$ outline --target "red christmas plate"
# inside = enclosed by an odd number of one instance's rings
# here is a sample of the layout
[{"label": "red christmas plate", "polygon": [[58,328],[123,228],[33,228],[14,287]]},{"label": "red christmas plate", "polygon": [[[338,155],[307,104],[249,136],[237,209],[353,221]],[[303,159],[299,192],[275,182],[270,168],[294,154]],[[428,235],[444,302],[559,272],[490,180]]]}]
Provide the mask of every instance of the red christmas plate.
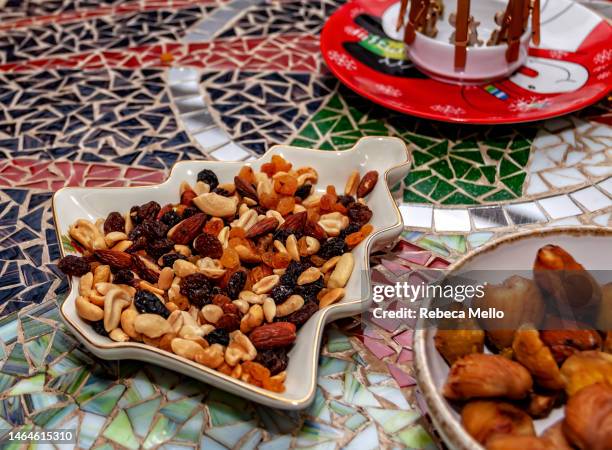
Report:
[{"label": "red christmas plate", "polygon": [[321,49],[328,67],[347,86],[361,95],[386,107],[408,114],[443,121],[482,124],[518,123],[545,119],[576,111],[600,100],[612,91],[612,25],[596,13],[571,0],[541,0],[541,42],[539,47],[530,47],[528,60],[524,66],[507,79],[481,85],[461,86],[434,80],[422,74],[405,56],[401,33],[396,32],[394,26],[399,9],[398,0],[354,0],[342,6],[327,22],[321,34]]}]

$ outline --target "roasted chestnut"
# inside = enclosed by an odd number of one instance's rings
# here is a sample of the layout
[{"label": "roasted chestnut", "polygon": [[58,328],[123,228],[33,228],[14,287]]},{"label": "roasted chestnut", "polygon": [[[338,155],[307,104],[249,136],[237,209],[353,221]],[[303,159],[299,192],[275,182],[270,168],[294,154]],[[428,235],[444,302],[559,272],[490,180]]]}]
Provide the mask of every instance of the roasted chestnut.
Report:
[{"label": "roasted chestnut", "polygon": [[574,395],[570,397],[565,409],[565,419],[563,423],[563,430],[570,442],[582,450],[612,450],[612,385],[605,383],[596,383],[582,389]]},{"label": "roasted chestnut", "polygon": [[467,432],[476,440],[482,444],[487,444],[492,437],[499,434],[510,434],[514,436],[531,436],[535,435],[532,419],[522,410],[511,404],[502,402],[486,401],[474,401],[467,404],[463,409],[461,413],[462,423]]},{"label": "roasted chestnut", "polygon": [[587,386],[601,382],[605,382],[612,385],[612,355],[599,351],[585,351],[574,354],[565,361],[560,370],[563,377],[566,383],[566,391],[569,396],[573,395]]},{"label": "roasted chestnut", "polygon": [[551,353],[550,349],[541,341],[538,331],[532,328],[523,327],[516,332],[512,346],[515,358],[524,366],[528,369],[535,381],[540,387],[551,390],[562,390],[565,384],[561,376],[559,368]]}]

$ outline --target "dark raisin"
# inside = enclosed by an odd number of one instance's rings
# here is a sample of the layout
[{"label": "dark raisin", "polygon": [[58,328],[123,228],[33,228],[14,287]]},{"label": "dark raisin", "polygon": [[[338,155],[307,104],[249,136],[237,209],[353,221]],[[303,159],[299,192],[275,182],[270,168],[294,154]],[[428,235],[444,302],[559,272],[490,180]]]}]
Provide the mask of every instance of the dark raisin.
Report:
[{"label": "dark raisin", "polygon": [[186,296],[190,302],[190,303],[199,308],[211,303],[213,294],[212,293],[212,282],[203,274],[199,273],[195,273],[185,277],[181,282],[180,293]]},{"label": "dark raisin", "polygon": [[293,292],[293,288],[287,285],[283,284],[277,284],[271,291],[269,295],[274,301],[277,304],[283,303]]},{"label": "dark raisin", "polygon": [[67,275],[71,276],[75,276],[79,277],[84,275],[90,271],[90,265],[87,259],[77,256],[73,255],[69,255],[59,260],[58,267],[61,271]]},{"label": "dark raisin", "polygon": [[344,240],[338,237],[334,237],[329,239],[322,244],[318,254],[322,258],[329,259],[335,256],[339,256],[343,254],[346,250],[346,246]]},{"label": "dark raisin", "polygon": [[216,324],[217,328],[224,329],[229,332],[236,330],[240,328],[240,316],[236,314],[230,313],[226,313],[220,318]]},{"label": "dark raisin", "polygon": [[201,181],[209,185],[210,191],[214,191],[217,187],[219,183],[218,179],[215,173],[211,170],[207,169],[204,169],[198,173],[197,178],[198,181]]},{"label": "dark raisin", "polygon": [[217,187],[212,192],[217,194],[221,196],[227,197],[231,197],[232,195],[230,192],[225,189]]},{"label": "dark raisin", "polygon": [[211,345],[216,343],[225,346],[229,345],[229,335],[228,331],[222,328],[216,328],[205,336],[206,341]]},{"label": "dark raisin", "polygon": [[338,202],[342,204],[344,206],[348,208],[351,204],[355,202],[355,198],[349,195],[341,195],[339,196],[338,197]]},{"label": "dark raisin", "polygon": [[238,299],[240,293],[244,288],[247,279],[247,275],[245,271],[240,270],[232,274],[227,284],[227,294],[230,299]]},{"label": "dark raisin", "polygon": [[312,265],[308,262],[303,262],[291,261],[284,273],[280,278],[280,284],[284,284],[293,287],[297,282],[297,280],[300,274]]},{"label": "dark raisin", "polygon": [[371,218],[373,214],[369,207],[359,202],[355,202],[348,207],[347,214],[350,220],[350,221],[362,226],[368,222]]},{"label": "dark raisin", "polygon": [[161,222],[156,220],[145,220],[139,224],[129,233],[128,238],[133,241],[141,237],[151,240],[161,239],[166,237],[167,232],[169,228],[168,226]]},{"label": "dark raisin", "polygon": [[317,312],[319,308],[317,303],[313,301],[306,301],[303,307],[291,314],[282,318],[279,318],[279,321],[288,322],[292,323],[298,328],[304,324],[313,314]]},{"label": "dark raisin", "polygon": [[134,280],[134,275],[132,271],[125,269],[121,269],[116,272],[113,277],[113,283],[118,284],[122,284],[131,285],[131,284]]},{"label": "dark raisin", "polygon": [[148,242],[147,238],[143,236],[138,237],[132,241],[132,245],[126,249],[126,252],[131,253],[132,253],[136,252],[140,250],[144,250],[147,246]]},{"label": "dark raisin", "polygon": [[160,219],[160,221],[166,225],[170,228],[172,227],[181,221],[181,218],[176,211],[172,210],[170,210],[162,215]]},{"label": "dark raisin", "polygon": [[194,239],[193,246],[196,251],[200,256],[205,257],[209,257],[215,259],[221,258],[223,254],[223,247],[221,243],[217,237],[207,233],[202,233]]},{"label": "dark raisin", "polygon": [[275,349],[258,350],[257,355],[254,361],[263,365],[269,369],[272,375],[275,375],[283,371],[287,368],[288,362],[287,348],[284,347],[274,348]]},{"label": "dark raisin", "polygon": [[181,216],[181,220],[182,218],[183,220],[192,216],[200,212],[197,208],[193,207],[185,207]]},{"label": "dark raisin", "polygon": [[167,238],[158,239],[150,242],[146,248],[147,253],[151,256],[156,260],[160,258],[163,255],[173,250],[174,246],[174,242]]},{"label": "dark raisin", "polygon": [[299,239],[301,238],[303,234],[304,233],[300,230],[283,229],[279,228],[273,234],[273,238],[274,240],[278,240],[282,242],[286,242],[287,238],[291,235],[294,234],[298,240]]},{"label": "dark raisin", "polygon": [[125,232],[125,220],[123,216],[118,212],[111,212],[107,217],[104,223],[103,229],[105,234],[112,232]]},{"label": "dark raisin", "polygon": [[167,253],[163,255],[162,255],[161,259],[162,267],[173,267],[174,262],[179,259],[185,260],[187,259],[184,255],[177,253],[173,252],[171,253]]},{"label": "dark raisin", "polygon": [[169,311],[158,297],[152,293],[148,291],[142,290],[137,290],[134,299],[134,304],[137,310],[141,313],[145,313],[156,314],[166,318],[170,315],[170,311]]},{"label": "dark raisin", "polygon": [[294,195],[297,197],[301,198],[303,200],[307,198],[311,193],[312,189],[312,185],[310,184],[304,184],[300,186],[299,186],[296,191]]},{"label": "dark raisin", "polygon": [[104,320],[100,320],[98,321],[91,322],[91,325],[94,331],[98,334],[104,336],[108,336],[108,332],[106,330],[104,326]]},{"label": "dark raisin", "polygon": [[318,280],[312,283],[301,285],[296,286],[294,290],[295,294],[299,295],[303,297],[305,301],[311,300],[314,301],[317,299],[317,295],[324,287],[324,283],[323,278],[319,278]]},{"label": "dark raisin", "polygon": [[353,222],[350,222],[348,226],[344,229],[342,230],[338,236],[338,238],[343,239],[345,239],[349,234],[354,233],[360,230],[361,227],[357,224]]},{"label": "dark raisin", "polygon": [[162,207],[155,201],[151,201],[139,206],[135,206],[131,208],[130,213],[134,223],[139,224],[146,220],[155,220],[158,214]]},{"label": "dark raisin", "polygon": [[211,291],[211,295],[213,298],[218,295],[227,296],[227,291],[219,286],[213,286],[213,287]]}]

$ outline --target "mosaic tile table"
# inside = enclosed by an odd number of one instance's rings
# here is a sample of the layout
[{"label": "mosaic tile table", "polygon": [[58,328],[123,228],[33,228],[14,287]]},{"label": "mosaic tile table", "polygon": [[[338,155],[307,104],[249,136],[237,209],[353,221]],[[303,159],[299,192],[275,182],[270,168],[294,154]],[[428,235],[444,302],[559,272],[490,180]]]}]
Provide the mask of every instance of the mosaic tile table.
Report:
[{"label": "mosaic tile table", "polygon": [[[487,128],[431,123],[387,112],[347,92],[325,69],[318,54],[318,35],[325,19],[341,4],[335,0],[299,1],[211,0],[5,0],[0,12],[0,310],[0,430],[77,429],[80,448],[257,448],[265,449],[304,448],[435,448],[437,444],[414,387],[410,330],[376,326],[363,330],[356,318],[329,327],[321,361],[317,397],[310,410],[291,414],[258,406],[160,368],[138,364],[103,362],[84,352],[59,321],[57,307],[68,287],[55,266],[59,254],[50,209],[52,192],[63,186],[135,186],[163,181],[172,163],[185,159],[249,160],[279,142],[328,149],[346,149],[364,135],[396,135],[407,141],[414,155],[414,169],[396,190],[406,225],[405,240],[394,254],[375,257],[376,269],[387,277],[405,276],[413,267],[441,267],[499,235],[525,228],[566,224],[610,226],[612,217],[612,103],[608,100],[572,116],[524,126]],[[612,15],[611,2],[588,1],[603,14]]]}]

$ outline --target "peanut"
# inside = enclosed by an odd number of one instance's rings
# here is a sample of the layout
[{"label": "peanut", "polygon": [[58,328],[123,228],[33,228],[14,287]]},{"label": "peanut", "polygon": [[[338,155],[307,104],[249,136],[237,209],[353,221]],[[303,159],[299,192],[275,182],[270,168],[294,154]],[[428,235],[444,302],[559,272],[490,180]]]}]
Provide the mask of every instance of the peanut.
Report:
[{"label": "peanut", "polygon": [[250,331],[263,323],[264,314],[261,305],[257,304],[253,304],[250,308],[247,314],[242,317],[240,325],[240,331],[244,333],[249,333]]},{"label": "peanut", "polygon": [[114,341],[119,342],[126,342],[130,340],[130,337],[120,328],[115,328],[109,333],[109,337]]},{"label": "peanut", "polygon": [[237,300],[233,300],[232,302],[238,309],[242,314],[246,314],[248,312],[249,308],[249,304],[246,300],[238,299]]},{"label": "peanut", "polygon": [[291,258],[295,261],[300,261],[300,256],[297,244],[297,240],[295,235],[291,234],[293,235],[288,236],[285,245],[288,253]]},{"label": "peanut", "polygon": [[263,311],[265,318],[268,323],[272,322],[276,315],[276,304],[272,298],[268,297],[267,296],[263,303]]},{"label": "peanut", "polygon": [[321,266],[320,271],[325,274],[326,273],[335,267],[339,260],[340,260],[340,256],[334,256],[327,261]]},{"label": "peanut", "polygon": [[346,184],[345,187],[344,194],[346,195],[355,196],[360,180],[359,171],[355,170],[350,174]]},{"label": "peanut", "polygon": [[301,286],[307,284],[312,283],[318,280],[323,274],[315,267],[311,267],[306,270],[300,274],[297,280],[297,284]]},{"label": "peanut", "polygon": [[104,298],[104,328],[108,333],[119,326],[121,314],[122,310],[131,303],[131,298],[122,289],[114,288],[107,292]]},{"label": "peanut", "polygon": [[91,321],[98,321],[104,319],[104,312],[102,308],[91,303],[86,297],[79,295],[75,301],[75,305],[78,315],[84,319]]},{"label": "peanut", "polygon": [[253,285],[253,292],[256,294],[265,294],[271,291],[278,283],[281,278],[277,275],[270,275],[263,278]]},{"label": "peanut", "polygon": [[330,277],[326,287],[333,288],[345,287],[352,273],[353,268],[354,264],[354,258],[352,253],[344,253],[340,258]]},{"label": "peanut", "polygon": [[193,274],[197,272],[197,266],[189,261],[179,259],[174,262],[173,267],[175,274],[181,278],[183,278],[189,275]]},{"label": "peanut", "polygon": [[332,304],[338,301],[344,297],[345,293],[345,288],[334,288],[330,289],[320,298],[319,303],[319,308],[323,308]]},{"label": "peanut", "polygon": [[131,338],[138,341],[142,339],[141,335],[135,329],[134,324],[136,317],[140,314],[134,309],[129,308],[122,311],[120,319],[120,323],[121,327],[126,334]]},{"label": "peanut", "polygon": [[182,357],[186,358],[190,360],[195,360],[197,354],[201,354],[204,350],[199,344],[193,341],[187,339],[179,338],[174,338],[171,342],[171,346],[172,352]]},{"label": "peanut", "polygon": [[241,291],[239,295],[239,299],[247,302],[251,304],[262,304],[267,296],[264,294],[260,294],[258,295],[251,291]]},{"label": "peanut", "polygon": [[287,298],[284,302],[276,306],[276,317],[283,317],[288,315],[300,309],[304,304],[304,300],[301,296],[297,295],[292,295]]},{"label": "peanut", "polygon": [[224,363],[224,349],[222,345],[214,343],[210,346],[202,351],[195,354],[195,361],[198,363],[210,368],[216,369]]},{"label": "peanut", "polygon": [[104,282],[108,282],[110,279],[111,272],[110,270],[110,266],[106,265],[100,265],[94,269],[93,280],[92,284],[95,286],[97,283]]},{"label": "peanut", "polygon": [[79,294],[82,296],[88,297],[92,288],[94,275],[92,272],[88,272],[80,278],[79,283]]},{"label": "peanut", "polygon": [[257,351],[247,336],[238,330],[236,330],[230,334],[230,342],[225,352],[225,361],[229,366],[234,367],[239,361],[249,361],[254,359],[257,355]]},{"label": "peanut", "polygon": [[174,277],[174,272],[173,268],[169,267],[164,267],[161,271],[158,281],[158,285],[159,289],[164,290],[168,290],[172,284]]},{"label": "peanut", "polygon": [[204,306],[201,311],[204,318],[207,322],[215,324],[224,314],[223,309],[218,306],[213,304],[209,304]]}]

